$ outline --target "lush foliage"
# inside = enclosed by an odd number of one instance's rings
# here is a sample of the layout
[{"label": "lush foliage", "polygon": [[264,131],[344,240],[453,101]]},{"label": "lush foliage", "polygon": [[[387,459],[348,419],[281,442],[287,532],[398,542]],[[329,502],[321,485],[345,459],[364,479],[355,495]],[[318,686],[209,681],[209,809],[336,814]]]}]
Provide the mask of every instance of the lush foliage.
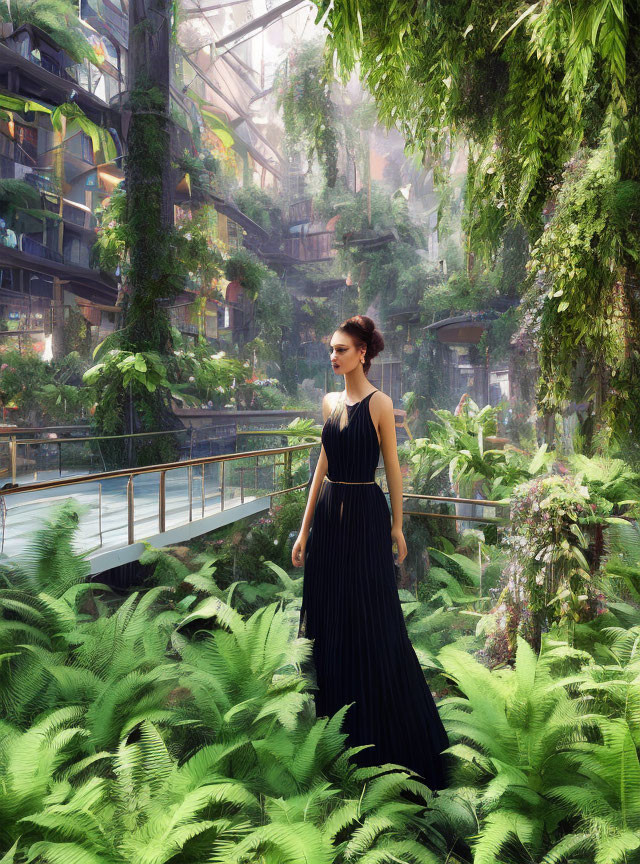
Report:
[{"label": "lush foliage", "polygon": [[255,185],[251,184],[238,189],[233,193],[234,200],[240,210],[271,235],[275,236],[279,240],[283,229],[282,220],[282,214],[279,206],[269,194]]},{"label": "lush foliage", "polygon": [[234,382],[240,382],[247,373],[248,361],[243,362],[231,357],[227,357],[224,351],[211,352],[211,347],[206,339],[199,339],[194,344],[187,346],[183,344],[181,339],[177,333],[173,342],[178,346],[174,353],[177,367],[176,376],[177,382],[173,388],[173,394],[189,404],[199,404],[211,401],[215,407],[224,406],[231,396],[235,386]]},{"label": "lush foliage", "polygon": [[218,161],[212,153],[208,152],[194,156],[185,150],[183,154],[172,167],[176,167],[183,173],[190,194],[193,200],[205,201],[209,200],[216,190],[217,178],[220,169]]},{"label": "lush foliage", "polygon": [[[302,589],[301,574],[289,575],[290,549],[306,498],[298,492],[253,523],[237,523],[171,555],[149,546],[139,562],[148,574],[144,588],[123,598],[87,578],[87,560],[73,549],[73,532],[82,513],[69,501],[37,535],[21,561],[2,567],[0,600],[1,698],[0,762],[5,780],[0,793],[0,850],[16,863],[31,855],[54,863],[61,855],[112,861],[222,860],[275,862],[376,860],[470,864],[517,863],[530,859],[551,864],[636,864],[640,825],[636,823],[640,700],[636,651],[640,623],[640,536],[633,515],[639,479],[622,461],[573,457],[572,473],[531,479],[513,492],[511,533],[527,547],[507,545],[507,557],[475,532],[436,538],[427,555],[429,574],[416,593],[399,590],[411,642],[437,694],[450,738],[451,788],[433,798],[398,768],[356,769],[343,747],[341,710],[334,718],[314,718],[307,684],[311,643],[294,637]],[[485,636],[496,617],[510,617],[511,609],[490,608],[501,568],[511,581],[512,552],[525,567],[518,587],[549,616],[537,652],[526,642],[527,627],[512,629],[513,651],[501,658],[485,649]],[[591,618],[578,592],[601,586]],[[476,424],[492,432],[492,418],[486,413]],[[596,543],[597,520],[604,521],[604,542]]]},{"label": "lush foliage", "polygon": [[[627,116],[628,128],[633,129],[637,103],[633,94],[636,56],[628,40],[631,3],[580,2],[574,11],[559,4],[534,3],[521,14],[518,6],[506,1],[488,11],[483,4],[468,2],[460,4],[398,2],[391,9],[369,0],[355,3],[318,1],[319,17],[324,16],[331,46],[342,69],[349,72],[358,62],[362,78],[374,96],[383,122],[398,126],[409,143],[442,155],[453,133],[462,133],[470,143],[472,193],[468,205],[478,218],[504,220],[509,214],[524,214],[535,226],[553,179],[576,142],[597,132],[607,107],[622,114],[626,105],[632,109]],[[633,158],[633,142],[625,141],[629,158]]]},{"label": "lush foliage", "polygon": [[504,628],[511,650],[515,649],[515,630],[539,648],[542,629],[552,622],[577,621],[591,619],[597,611],[597,595],[590,582],[599,564],[597,556],[588,561],[589,534],[598,522],[586,485],[582,487],[573,476],[552,476],[529,481],[517,487],[512,494],[509,531],[506,538],[507,547],[510,551],[510,562],[505,571],[507,584],[500,601],[510,600],[511,614]]},{"label": "lush foliage", "polygon": [[[211,208],[205,204],[184,226],[172,227],[167,222],[165,185],[172,178],[169,163],[169,129],[163,118],[164,94],[140,80],[130,95],[130,104],[137,114],[128,142],[127,173],[127,192],[116,190],[103,210],[98,213],[100,228],[94,254],[104,269],[118,269],[123,283],[123,329],[110,337],[99,353],[107,353],[107,360],[96,365],[90,373],[90,381],[96,392],[97,409],[94,418],[100,430],[114,434],[149,430],[158,431],[179,426],[171,411],[170,401],[180,374],[174,351],[172,331],[166,307],[192,281],[207,289],[202,295],[221,294],[211,287],[222,272],[222,255],[211,241]],[[176,442],[169,436],[159,436],[136,448],[136,459],[151,462],[172,461],[176,454]],[[197,165],[183,164],[183,170],[191,169],[195,186],[209,181],[215,166],[212,157]]]},{"label": "lush foliage", "polygon": [[243,248],[237,251],[229,257],[225,263],[225,275],[228,280],[239,282],[252,300],[256,299],[263,280],[267,273],[267,269],[254,254]]},{"label": "lush foliage", "polygon": [[22,425],[38,425],[43,422],[58,421],[74,422],[81,418],[83,410],[88,408],[91,403],[91,395],[87,389],[78,386],[84,364],[78,354],[72,352],[59,361],[45,362],[35,352],[12,350],[0,352],[0,405],[5,408],[13,408]]},{"label": "lush foliage", "polygon": [[622,179],[615,162],[611,136],[598,150],[579,152],[565,167],[554,215],[535,247],[529,266],[535,279],[531,302],[536,312],[532,326],[538,335],[541,373],[540,402],[544,411],[556,411],[565,399],[593,402],[602,422],[621,435],[636,434],[640,395],[637,384],[640,357],[636,343],[638,323],[635,306],[630,304],[630,295],[624,288],[626,262],[638,263],[640,256],[637,227],[640,214],[640,183]]},{"label": "lush foliage", "polygon": [[0,208],[3,218],[10,228],[14,223],[16,227],[16,233],[20,232],[21,220],[27,217],[37,218],[41,223],[44,219],[51,219],[56,222],[59,217],[57,214],[41,209],[41,197],[38,191],[24,180],[7,178],[0,180]]},{"label": "lush foliage", "polygon": [[[540,277],[535,303],[540,326],[541,363],[540,398],[544,410],[554,411],[567,397],[589,402],[597,421],[611,423],[618,438],[636,439],[638,357],[635,344],[639,318],[634,287],[638,263],[637,234],[640,136],[638,86],[640,58],[632,24],[636,11],[634,3],[582,0],[570,7],[560,3],[533,3],[524,8],[507,0],[490,9],[478,2],[415,4],[401,1],[388,8],[370,0],[330,2],[316,2],[340,70],[348,74],[358,65],[361,78],[375,98],[382,122],[400,129],[409,144],[432,159],[435,172],[445,181],[458,137],[467,142],[468,164],[463,225],[468,252],[479,252],[484,262],[492,259],[511,226],[523,223],[532,244],[540,238],[532,263],[532,278]],[[557,199],[557,214],[542,239],[543,219]],[[581,168],[582,146],[590,160]]]},{"label": "lush foliage", "polygon": [[15,29],[26,24],[32,24],[47,32],[56,42],[63,49],[77,62],[81,62],[86,58],[96,65],[100,65],[100,59],[86,37],[80,25],[76,6],[68,0],[15,0],[0,10],[0,20],[12,22]]},{"label": "lush foliage", "polygon": [[419,482],[421,477],[432,480],[447,471],[450,484],[457,489],[460,497],[472,498],[477,490],[486,498],[492,500],[507,498],[515,484],[527,477],[540,471],[547,460],[546,449],[542,449],[533,460],[525,460],[512,448],[503,449],[490,446],[492,439],[496,437],[499,408],[488,406],[479,409],[475,402],[467,397],[456,414],[446,410],[433,410],[437,419],[428,423],[428,436],[414,440],[409,449],[409,459],[413,466],[413,477]]},{"label": "lush foliage", "polygon": [[37,408],[37,390],[47,381],[46,366],[35,352],[22,352],[14,350],[3,352],[0,368],[0,401],[5,408],[22,408],[23,412],[28,414]]},{"label": "lush foliage", "polygon": [[[368,216],[368,193],[364,187],[354,194],[340,181],[334,190],[325,189],[314,203],[315,210],[323,220],[338,216],[335,228],[338,254],[332,269],[335,275],[348,273],[357,290],[357,311],[364,312],[373,301],[379,304],[379,318],[383,326],[392,313],[417,307],[426,295],[430,296],[443,277],[433,264],[426,263],[418,250],[424,250],[426,243],[421,226],[412,218],[405,198],[399,194],[392,194],[379,184],[371,184],[371,222]],[[383,236],[387,238],[384,244],[371,249],[356,242],[363,238],[373,239]]]},{"label": "lush foliage", "polygon": [[76,509],[69,501],[37,535],[23,565],[4,568],[0,629],[5,660],[1,670],[3,715],[0,736],[0,759],[4,780],[0,794],[0,849],[14,862],[32,855],[49,862],[65,859],[151,862],[200,860],[248,862],[259,856],[266,864],[380,859],[436,864],[438,858],[424,846],[424,808],[429,793],[405,772],[392,767],[356,769],[340,729],[346,707],[331,718],[316,718],[308,711],[311,695],[300,667],[310,656],[311,642],[293,637],[295,610],[274,602],[244,618],[223,598],[212,577],[212,560],[205,558],[197,571],[183,569],[175,584],[188,587],[189,593],[164,585],[120,599],[112,597],[106,585],[87,582],[87,562],[70,548]]}]

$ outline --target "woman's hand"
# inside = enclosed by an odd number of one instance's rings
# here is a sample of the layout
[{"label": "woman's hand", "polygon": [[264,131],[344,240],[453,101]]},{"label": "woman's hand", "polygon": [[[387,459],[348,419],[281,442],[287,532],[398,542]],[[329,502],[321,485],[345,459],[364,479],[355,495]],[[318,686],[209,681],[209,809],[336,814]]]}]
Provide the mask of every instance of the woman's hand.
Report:
[{"label": "woman's hand", "polygon": [[403,532],[401,527],[392,527],[391,534],[392,542],[397,545],[398,554],[397,563],[401,563],[405,558],[407,554],[407,547]]},{"label": "woman's hand", "polygon": [[292,548],[292,562],[294,567],[298,567],[303,566],[305,558],[305,552],[308,536],[300,532]]}]

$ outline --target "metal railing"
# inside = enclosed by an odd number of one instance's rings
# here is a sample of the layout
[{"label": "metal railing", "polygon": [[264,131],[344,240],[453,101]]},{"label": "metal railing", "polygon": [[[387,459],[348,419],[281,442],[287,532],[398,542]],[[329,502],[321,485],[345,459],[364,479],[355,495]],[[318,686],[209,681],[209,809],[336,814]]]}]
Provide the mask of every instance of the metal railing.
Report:
[{"label": "metal railing", "polygon": [[[417,500],[423,500],[456,505],[471,505],[483,508],[500,509],[507,509],[511,504],[507,501],[500,501],[442,496],[425,495],[416,493],[403,493],[403,498]],[[441,513],[432,512],[403,510],[403,515],[411,515],[447,519],[462,522],[474,522],[490,524],[503,524],[507,523],[507,518],[474,515]]]},{"label": "metal railing", "polygon": [[[8,447],[9,455],[9,471],[13,485],[17,482],[19,461],[19,448],[23,448],[22,465],[26,468],[33,464],[33,481],[38,482],[38,471],[52,470],[45,461],[52,451],[56,453],[55,462],[59,477],[62,478],[63,458],[62,460],[63,445],[76,448],[80,445],[95,443],[97,450],[97,454],[90,451],[84,455],[88,457],[89,467],[93,469],[93,461],[94,457],[102,462],[102,466],[105,470],[105,462],[100,447],[100,443],[112,440],[124,440],[144,438],[151,438],[164,435],[190,435],[191,431],[189,428],[156,432],[134,433],[127,435],[95,436],[84,436],[64,438],[48,438],[18,439],[17,432],[8,436],[8,440],[0,440],[0,453],[3,447]],[[29,458],[35,454],[29,452],[36,449],[36,458]],[[38,447],[42,454],[39,460],[37,453]],[[0,466],[0,477],[3,472]]]},{"label": "metal railing", "polygon": [[[167,532],[167,503],[173,503],[178,514],[178,523],[171,528],[184,527],[193,521],[196,508],[200,510],[200,518],[224,512],[229,498],[232,507],[244,504],[251,493],[251,500],[268,498],[270,507],[276,496],[307,488],[312,475],[311,450],[321,445],[318,441],[282,447],[191,458],[183,461],[101,472],[97,474],[55,479],[2,489],[0,495],[10,500],[13,496],[40,493],[32,505],[41,507],[47,499],[42,493],[63,488],[71,494],[70,487],[81,488],[87,484],[97,485],[97,531],[92,528],[91,540],[97,536],[98,543],[93,550],[104,548],[104,486],[113,480],[126,479],[126,535],[114,538],[110,548],[118,548],[136,543],[136,481],[147,475],[158,474],[157,510],[154,515],[147,496],[141,505],[148,512],[140,520],[140,527],[144,527],[144,538],[154,535],[151,526],[155,521],[159,535]],[[506,502],[420,494],[408,492],[403,494],[403,500],[419,500],[449,504],[470,504],[483,507],[502,508],[507,506]],[[506,519],[412,510],[404,511],[404,515],[421,517],[501,524]],[[168,496],[167,475],[176,470],[186,471],[188,490],[187,495],[188,509],[185,515],[184,498]],[[207,466],[219,465],[213,497],[207,495]],[[111,515],[115,516],[115,526],[108,530],[123,533],[122,504],[113,508]],[[295,471],[303,467],[308,460],[307,480],[297,484],[293,482]],[[207,514],[207,500],[218,499],[218,506]],[[295,456],[307,456],[293,468]],[[30,526],[32,519],[27,513],[22,515]],[[385,470],[381,465],[376,470],[376,474]],[[110,485],[108,492],[119,492]],[[194,479],[198,492],[194,496]],[[265,470],[270,478],[265,482]],[[270,463],[260,465],[261,459]]]},{"label": "metal railing", "polygon": [[[223,441],[228,443],[230,438],[249,439],[253,436],[270,436],[285,437],[280,425],[271,429],[237,429],[237,421],[201,427],[188,426],[182,429],[115,435],[100,436],[83,434],[73,437],[38,438],[34,437],[18,438],[22,430],[17,428],[4,438],[0,438],[0,479],[5,473],[15,485],[19,475],[32,474],[34,483],[38,481],[38,474],[47,471],[57,471],[59,479],[63,477],[63,461],[68,470],[77,471],[85,467],[92,471],[95,461],[102,470],[107,470],[100,443],[111,441],[143,439],[166,435],[184,436],[184,441],[179,446],[182,454],[181,463],[192,458],[194,454],[212,456],[212,446]],[[72,467],[68,466],[70,451],[75,454],[75,462]],[[1,458],[7,451],[8,447],[8,463]],[[274,418],[274,422],[281,423],[280,418]],[[76,427],[81,431],[90,431],[81,427]],[[66,452],[63,460],[63,448]]]}]

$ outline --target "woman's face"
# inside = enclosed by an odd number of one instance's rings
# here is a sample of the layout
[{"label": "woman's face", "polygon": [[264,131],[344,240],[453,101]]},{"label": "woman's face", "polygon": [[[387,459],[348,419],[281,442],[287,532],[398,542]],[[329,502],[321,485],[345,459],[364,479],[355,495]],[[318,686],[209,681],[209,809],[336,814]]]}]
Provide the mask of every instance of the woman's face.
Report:
[{"label": "woman's face", "polygon": [[330,341],[330,359],[335,373],[344,375],[358,367],[362,363],[361,359],[366,353],[365,348],[356,349],[352,337],[341,331],[336,331],[333,335]]}]

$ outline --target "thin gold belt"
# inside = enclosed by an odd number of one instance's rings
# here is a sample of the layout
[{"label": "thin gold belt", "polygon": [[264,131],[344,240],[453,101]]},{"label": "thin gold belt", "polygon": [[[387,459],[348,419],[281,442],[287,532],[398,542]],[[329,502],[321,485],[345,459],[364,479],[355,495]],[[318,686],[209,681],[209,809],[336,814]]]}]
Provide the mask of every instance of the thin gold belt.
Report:
[{"label": "thin gold belt", "polygon": [[326,480],[331,483],[337,483],[351,485],[358,485],[375,484],[377,481],[337,481],[331,480],[328,476],[324,475]]}]

